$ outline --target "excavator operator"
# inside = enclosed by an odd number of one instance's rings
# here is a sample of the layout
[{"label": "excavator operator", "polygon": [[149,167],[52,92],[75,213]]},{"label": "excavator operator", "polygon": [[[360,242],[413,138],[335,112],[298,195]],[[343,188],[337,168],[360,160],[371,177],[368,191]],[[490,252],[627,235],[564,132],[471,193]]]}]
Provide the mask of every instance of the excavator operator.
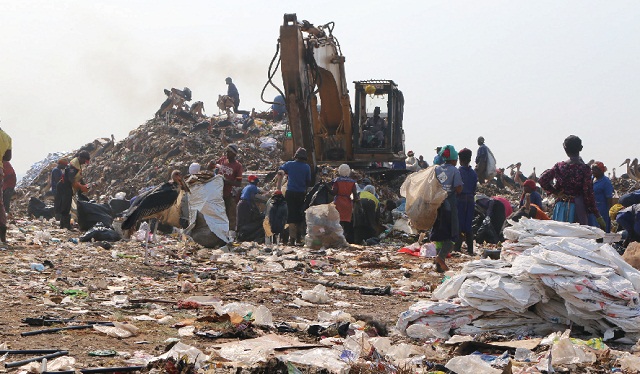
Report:
[{"label": "excavator operator", "polygon": [[386,123],[384,119],[380,115],[380,107],[375,107],[373,117],[367,119],[365,123],[361,142],[361,146],[365,148],[379,148],[384,146],[384,134],[386,131]]}]

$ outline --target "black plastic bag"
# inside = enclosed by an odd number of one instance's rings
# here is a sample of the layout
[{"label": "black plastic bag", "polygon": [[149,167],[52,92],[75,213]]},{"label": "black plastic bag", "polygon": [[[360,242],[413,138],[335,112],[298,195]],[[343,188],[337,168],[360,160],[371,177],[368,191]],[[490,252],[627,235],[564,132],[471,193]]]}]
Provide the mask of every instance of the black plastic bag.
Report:
[{"label": "black plastic bag", "polygon": [[110,227],[106,227],[100,222],[95,225],[82,236],[79,239],[80,242],[89,242],[93,239],[95,241],[102,241],[113,242],[121,240],[121,235]]},{"label": "black plastic bag", "polygon": [[117,216],[121,213],[129,209],[130,205],[131,205],[129,200],[119,199],[110,199],[109,204],[110,208],[111,206],[113,218]]},{"label": "black plastic bag", "polygon": [[37,218],[42,217],[48,219],[53,218],[55,214],[54,207],[46,204],[41,200],[34,197],[31,197],[28,204],[28,215]]},{"label": "black plastic bag", "polygon": [[497,244],[500,240],[490,220],[485,219],[480,226],[475,237],[476,243],[480,244],[485,243]]},{"label": "black plastic bag", "polygon": [[111,207],[107,204],[100,204],[84,201],[77,201],[77,207],[78,223],[80,230],[85,231],[90,229],[100,222],[106,227],[111,227],[113,220]]}]

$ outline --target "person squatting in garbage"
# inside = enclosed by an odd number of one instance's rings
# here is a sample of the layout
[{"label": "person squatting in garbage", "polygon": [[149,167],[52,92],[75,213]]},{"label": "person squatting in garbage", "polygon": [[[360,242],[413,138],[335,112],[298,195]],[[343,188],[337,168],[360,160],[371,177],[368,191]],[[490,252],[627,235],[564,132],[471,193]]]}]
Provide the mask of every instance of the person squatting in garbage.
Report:
[{"label": "person squatting in garbage", "polygon": [[354,179],[350,178],[351,170],[347,164],[341,164],[338,168],[338,177],[333,180],[332,189],[333,196],[335,196],[333,202],[340,215],[340,223],[344,231],[345,239],[350,243],[354,243],[352,219],[352,215],[354,203],[359,201],[359,196],[357,191],[356,182]]},{"label": "person squatting in garbage", "polygon": [[[610,232],[611,228],[611,221],[608,213],[613,204],[612,205],[613,199],[614,189],[610,179],[604,174],[607,170],[606,166],[601,161],[596,161],[591,167],[593,178],[593,187],[595,203],[600,215],[604,218],[606,225],[605,232]],[[589,225],[596,227],[598,227],[598,224],[594,215],[590,214],[589,217]]]},{"label": "person squatting in garbage", "polygon": [[377,236],[378,235],[377,228],[379,224],[378,221],[378,211],[379,201],[376,196],[375,187],[372,185],[366,185],[363,190],[359,193],[359,203],[354,203],[353,216],[352,220],[354,232],[354,243],[359,244]]},{"label": "person squatting in garbage", "polygon": [[229,220],[229,234],[233,240],[235,236],[236,218],[236,207],[239,200],[238,194],[234,192],[234,187],[240,187],[242,182],[243,168],[241,164],[237,159],[238,151],[238,146],[235,144],[229,144],[226,148],[226,156],[220,158],[215,162],[210,162],[207,169],[212,170],[217,168],[219,173],[224,176],[223,197],[226,213]]},{"label": "person squatting in garbage", "polygon": [[456,167],[458,160],[458,153],[452,145],[447,145],[440,150],[440,155],[444,161],[444,164],[436,166],[435,174],[443,189],[447,192],[447,196],[438,209],[436,220],[430,234],[430,240],[436,244],[437,255],[435,260],[437,272],[444,272],[448,270],[445,260],[458,238],[459,232],[459,227],[457,203],[456,195],[461,194],[463,187],[463,182],[459,171]]},{"label": "person squatting in garbage", "polygon": [[[2,161],[10,161],[12,157],[12,139],[5,131],[0,128],[0,153],[2,156]],[[7,232],[7,219],[4,205],[4,201],[0,201],[0,249],[7,249],[7,240],[6,236]],[[0,167],[0,185],[4,185],[5,172],[4,165]],[[0,194],[0,199],[2,198],[2,194]]]},{"label": "person squatting in garbage", "polygon": [[51,185],[50,194],[55,197],[57,190],[57,184],[61,181],[63,174],[64,170],[70,162],[66,158],[62,158],[58,160],[56,167],[52,169],[51,174]]},{"label": "person squatting in garbage", "polygon": [[619,210],[616,214],[616,223],[625,230],[622,233],[624,242],[622,246],[627,247],[632,242],[640,242],[640,204],[635,204]]},{"label": "person squatting in garbage", "polygon": [[475,202],[474,197],[476,192],[478,181],[477,175],[470,165],[472,156],[472,152],[469,148],[464,148],[458,153],[460,164],[458,168],[463,184],[462,192],[457,197],[457,205],[460,233],[455,245],[455,251],[460,252],[461,250],[463,238],[467,246],[467,254],[474,255],[473,246],[474,237],[472,225],[475,211]]},{"label": "person squatting in garbage", "polygon": [[302,237],[304,230],[304,204],[307,188],[311,182],[311,173],[310,166],[306,163],[307,159],[307,150],[301,147],[296,150],[294,160],[285,162],[279,169],[277,177],[282,178],[286,173],[288,180],[285,195],[288,211],[287,219],[289,235],[289,244],[294,245],[302,242]]},{"label": "person squatting in garbage", "polygon": [[557,198],[552,217],[555,221],[570,222],[577,222],[583,225],[588,225],[588,213],[594,214],[597,222],[601,229],[606,229],[606,222],[599,212],[596,205],[593,191],[592,174],[590,167],[586,165],[580,156],[583,146],[580,138],[574,135],[570,135],[564,140],[563,145],[565,152],[570,159],[558,162],[551,168],[542,173],[538,182],[543,189]]},{"label": "person squatting in garbage", "polygon": [[519,207],[523,207],[525,204],[525,195],[529,194],[531,204],[535,204],[538,207],[542,208],[542,198],[540,194],[537,190],[536,182],[530,179],[526,179],[523,184],[523,192],[520,199]]},{"label": "person squatting in garbage", "polygon": [[236,232],[236,241],[240,242],[245,241],[259,241],[264,235],[262,225],[264,219],[260,212],[255,200],[257,195],[265,193],[258,187],[259,179],[256,175],[249,175],[247,179],[249,183],[243,188],[237,207],[237,223],[235,228]]},{"label": "person squatting in garbage", "polygon": [[523,205],[516,211],[509,216],[508,218],[516,222],[518,222],[521,218],[525,217],[530,219],[545,220],[550,220],[550,217],[543,211],[541,207],[533,203],[531,198],[531,194],[525,193],[523,197],[524,201]]},{"label": "person squatting in garbage", "polygon": [[88,185],[83,182],[83,166],[89,164],[90,160],[90,154],[86,151],[80,151],[71,161],[65,169],[61,180],[58,184],[55,199],[55,212],[60,218],[60,229],[71,229],[71,208],[73,196],[79,192],[87,193],[89,189]]}]

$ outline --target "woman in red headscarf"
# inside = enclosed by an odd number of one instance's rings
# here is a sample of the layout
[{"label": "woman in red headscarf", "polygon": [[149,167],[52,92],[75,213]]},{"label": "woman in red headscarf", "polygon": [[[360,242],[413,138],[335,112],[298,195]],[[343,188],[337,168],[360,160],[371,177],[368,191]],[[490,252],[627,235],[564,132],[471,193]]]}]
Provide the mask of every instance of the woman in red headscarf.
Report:
[{"label": "woman in red headscarf", "polygon": [[[599,213],[604,219],[606,223],[606,232],[610,232],[611,224],[609,214],[609,210],[612,205],[612,201],[614,190],[610,179],[604,174],[607,169],[603,163],[597,160],[591,167],[593,178],[593,188],[596,205]],[[589,215],[589,225],[598,227],[598,224],[594,215]]]}]

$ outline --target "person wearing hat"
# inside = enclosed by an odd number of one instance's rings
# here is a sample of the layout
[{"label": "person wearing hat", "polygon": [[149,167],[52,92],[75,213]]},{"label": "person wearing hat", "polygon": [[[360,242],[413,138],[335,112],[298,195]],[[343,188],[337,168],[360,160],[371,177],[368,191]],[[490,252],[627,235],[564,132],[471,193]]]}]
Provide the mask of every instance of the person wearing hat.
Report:
[{"label": "person wearing hat", "polygon": [[234,192],[234,187],[240,187],[242,183],[243,168],[240,162],[237,161],[238,147],[236,144],[229,144],[226,148],[226,156],[220,158],[215,163],[211,162],[208,167],[210,170],[217,167],[219,173],[224,176],[223,197],[225,204],[225,208],[229,221],[229,233],[232,238],[235,236],[236,218],[236,208],[239,198]]},{"label": "person wearing hat", "polygon": [[89,164],[90,160],[90,154],[86,151],[80,151],[71,161],[64,171],[60,182],[58,182],[55,200],[55,212],[60,218],[60,229],[71,229],[71,208],[73,196],[79,192],[85,193],[89,191],[89,186],[83,182],[83,166]]},{"label": "person wearing hat", "polygon": [[536,182],[530,179],[526,179],[523,184],[523,192],[519,204],[520,209],[525,205],[525,195],[529,193],[530,203],[534,204],[539,207],[542,207],[542,198],[540,194],[537,190]]},{"label": "person wearing hat", "polygon": [[239,92],[236,86],[232,81],[232,77],[228,77],[224,80],[228,86],[228,88],[227,95],[233,99],[234,103],[234,113],[238,113],[238,107],[240,102],[239,93]]},{"label": "person wearing hat", "polygon": [[[12,157],[12,139],[5,131],[0,128],[0,155],[2,155],[2,162],[10,161]],[[0,248],[6,249],[7,245],[6,235],[7,231],[7,219],[4,204],[1,200],[0,203]],[[0,165],[0,185],[4,185],[5,172],[3,162]],[[0,194],[0,199],[2,198],[2,194]]]},{"label": "person wearing hat", "polygon": [[347,164],[341,164],[338,168],[339,177],[333,180],[332,190],[334,197],[335,195],[333,202],[340,215],[340,223],[343,228],[346,240],[350,243],[354,243],[352,219],[353,207],[354,201],[359,201],[359,196],[357,191],[356,182],[354,179],[350,178],[351,170]]},{"label": "person wearing hat", "polygon": [[307,150],[301,147],[296,150],[293,161],[288,161],[280,167],[278,173],[281,179],[285,173],[288,177],[285,198],[288,210],[287,220],[289,233],[289,244],[294,245],[301,242],[304,229],[304,204],[307,188],[311,182],[311,171],[310,166],[306,163],[307,159]]},{"label": "person wearing hat", "polygon": [[447,197],[438,209],[437,217],[430,235],[430,240],[435,242],[437,254],[435,260],[437,272],[444,272],[448,270],[445,259],[454,246],[459,234],[459,227],[457,203],[456,195],[462,193],[463,183],[462,178],[459,171],[456,167],[458,160],[458,153],[452,145],[447,145],[440,150],[440,155],[445,163],[436,167],[435,174],[442,187],[447,193]]},{"label": "person wearing hat", "polygon": [[473,246],[474,236],[472,226],[475,210],[475,202],[474,197],[476,192],[478,179],[476,173],[470,166],[472,152],[469,148],[464,148],[458,153],[460,164],[458,168],[463,184],[462,192],[457,197],[457,205],[460,234],[455,245],[455,251],[461,252],[462,242],[462,236],[464,235],[465,242],[467,246],[467,254],[474,255]]},{"label": "person wearing hat", "polygon": [[408,156],[405,161],[406,169],[410,171],[415,172],[420,170],[420,166],[418,165],[418,161],[415,157],[415,155],[413,151],[409,151],[406,156]]},{"label": "person wearing hat", "polygon": [[551,168],[542,173],[538,182],[545,191],[556,196],[556,203],[554,207],[553,220],[568,222],[575,222],[585,225],[589,224],[588,214],[594,214],[597,222],[601,229],[606,229],[606,222],[599,212],[596,205],[593,190],[592,173],[590,167],[586,165],[580,156],[580,152],[583,148],[581,139],[575,135],[571,135],[564,140],[563,145],[565,152],[570,159],[558,162]]},{"label": "person wearing hat", "polygon": [[379,200],[376,196],[375,187],[369,183],[359,194],[361,209],[354,209],[352,221],[353,221],[354,243],[359,244],[378,235],[377,228],[379,224],[378,213]]},{"label": "person wearing hat", "polygon": [[237,216],[237,223],[235,228],[237,236],[236,239],[239,242],[256,240],[264,236],[262,229],[262,223],[263,219],[259,209],[255,201],[256,195],[263,193],[258,187],[259,179],[256,175],[249,175],[247,179],[249,183],[243,188],[237,207],[236,218]]},{"label": "person wearing hat", "polygon": [[62,158],[58,160],[57,165],[51,172],[51,186],[50,193],[54,196],[56,195],[58,182],[62,179],[64,169],[66,168],[69,162],[66,158]]},{"label": "person wearing hat", "polygon": [[442,147],[437,147],[434,149],[436,152],[436,156],[434,156],[433,163],[433,165],[440,165],[444,164],[444,160],[443,160],[441,155],[440,154]]},{"label": "person wearing hat", "polygon": [[[607,168],[602,162],[596,161],[591,167],[593,178],[593,187],[595,202],[600,215],[603,217],[606,224],[605,232],[610,232],[611,228],[611,223],[608,212],[612,206],[614,189],[610,179],[605,174]],[[594,215],[589,215],[589,224],[598,228],[598,224]]]}]

